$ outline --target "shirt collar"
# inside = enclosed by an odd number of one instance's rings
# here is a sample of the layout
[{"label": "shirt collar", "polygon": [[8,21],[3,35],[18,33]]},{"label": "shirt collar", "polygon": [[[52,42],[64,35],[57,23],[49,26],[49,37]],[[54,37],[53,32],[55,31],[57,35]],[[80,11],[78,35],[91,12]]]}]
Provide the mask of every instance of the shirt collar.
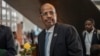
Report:
[{"label": "shirt collar", "polygon": [[[90,33],[93,33],[95,29],[93,26],[93,29]],[[84,31],[87,33],[88,33],[90,32]]]},{"label": "shirt collar", "polygon": [[49,29],[47,30],[46,28],[46,32],[53,32],[54,30],[55,25],[53,26]]}]

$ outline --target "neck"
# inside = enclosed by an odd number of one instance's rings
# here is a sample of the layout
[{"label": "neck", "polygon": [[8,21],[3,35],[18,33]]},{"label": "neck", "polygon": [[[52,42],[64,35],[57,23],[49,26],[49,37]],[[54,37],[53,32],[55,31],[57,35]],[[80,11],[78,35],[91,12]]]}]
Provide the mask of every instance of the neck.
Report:
[{"label": "neck", "polygon": [[88,31],[90,30],[86,31],[90,33],[92,30]]},{"label": "neck", "polygon": [[48,30],[56,24],[46,27],[47,31]]},{"label": "neck", "polygon": [[47,29],[48,30],[53,26],[49,26],[45,28]]},{"label": "neck", "polygon": [[92,30],[88,30],[86,31],[90,33],[90,32],[94,29],[90,29]]}]

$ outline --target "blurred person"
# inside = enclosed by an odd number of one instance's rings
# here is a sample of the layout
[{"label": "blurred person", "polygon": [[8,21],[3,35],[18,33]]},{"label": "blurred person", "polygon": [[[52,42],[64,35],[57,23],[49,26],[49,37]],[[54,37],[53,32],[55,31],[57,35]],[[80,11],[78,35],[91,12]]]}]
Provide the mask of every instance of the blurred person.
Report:
[{"label": "blurred person", "polygon": [[16,55],[16,51],[14,39],[11,29],[9,27],[2,25],[0,25],[0,56],[15,56]]},{"label": "blurred person", "polygon": [[16,56],[20,56],[20,51],[21,49],[19,41],[17,39],[17,35],[15,31],[13,33],[15,41],[15,45],[17,53]]},{"label": "blurred person", "polygon": [[84,56],[90,56],[90,49],[92,45],[96,44],[100,44],[100,31],[95,28],[95,23],[94,19],[90,18],[86,20],[84,24],[85,24],[85,29],[82,34],[83,34],[82,42],[83,44]]},{"label": "blurred person", "polygon": [[38,56],[83,56],[82,47],[80,40],[79,35],[77,32],[77,31],[74,26],[73,26],[66,24],[57,23],[57,14],[55,8],[52,4],[48,3],[46,3],[42,5],[40,10],[41,16],[41,18],[45,26],[45,29],[39,34],[38,39]]},{"label": "blurred person", "polygon": [[29,42],[31,45],[32,43],[31,33],[29,32],[27,33],[26,42]]}]

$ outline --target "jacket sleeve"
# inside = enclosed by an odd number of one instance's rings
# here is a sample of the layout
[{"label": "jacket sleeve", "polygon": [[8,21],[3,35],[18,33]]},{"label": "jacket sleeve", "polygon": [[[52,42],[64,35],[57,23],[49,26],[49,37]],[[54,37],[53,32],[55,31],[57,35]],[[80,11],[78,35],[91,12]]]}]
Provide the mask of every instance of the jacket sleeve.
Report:
[{"label": "jacket sleeve", "polygon": [[11,29],[8,27],[6,29],[7,33],[6,31],[6,37],[7,45],[6,56],[15,56],[16,55],[16,51],[15,46],[14,37],[13,37]]},{"label": "jacket sleeve", "polygon": [[68,29],[67,41],[66,44],[67,42],[68,55],[69,56],[83,56],[83,50],[81,41],[78,33],[74,27],[72,26],[71,25]]}]

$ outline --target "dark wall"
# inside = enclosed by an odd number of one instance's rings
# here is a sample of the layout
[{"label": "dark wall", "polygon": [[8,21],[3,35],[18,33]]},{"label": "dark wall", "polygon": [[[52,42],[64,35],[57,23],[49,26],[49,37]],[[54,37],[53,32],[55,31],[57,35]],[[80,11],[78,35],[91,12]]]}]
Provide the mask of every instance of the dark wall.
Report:
[{"label": "dark wall", "polygon": [[77,28],[79,33],[81,33],[84,28],[84,21],[89,18],[94,18],[94,19],[96,22],[96,28],[99,28],[100,30],[100,22],[99,24],[100,18],[100,12],[90,0],[40,0],[41,4],[46,3],[44,2],[49,2],[53,4],[56,8],[58,14],[58,18],[61,22],[66,23],[73,25]]}]

